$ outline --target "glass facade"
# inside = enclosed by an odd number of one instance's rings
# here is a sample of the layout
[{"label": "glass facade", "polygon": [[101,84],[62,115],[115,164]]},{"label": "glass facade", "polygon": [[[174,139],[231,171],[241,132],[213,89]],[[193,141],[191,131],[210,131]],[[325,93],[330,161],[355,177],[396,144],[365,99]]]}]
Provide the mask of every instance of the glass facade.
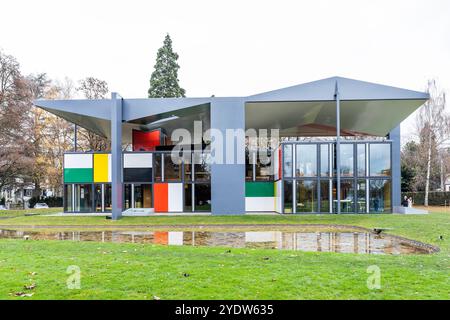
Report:
[{"label": "glass facade", "polygon": [[370,176],[391,176],[391,159],[390,157],[391,149],[390,145],[378,143],[379,144],[370,144]]},{"label": "glass facade", "polygon": [[175,162],[174,162],[170,153],[168,154],[164,154],[164,181],[181,181],[182,179],[182,173],[181,166],[182,168],[181,162],[181,158]]},{"label": "glass facade", "polygon": [[293,169],[293,157],[292,153],[293,145],[291,144],[287,144],[283,146],[283,176],[287,178],[292,177]]},{"label": "glass facade", "polygon": [[366,145],[364,144],[357,144],[357,175],[360,177],[365,177],[366,175]]},{"label": "glass facade", "polygon": [[[334,142],[322,141],[313,142],[283,142],[281,146],[280,171],[281,184],[280,203],[281,211],[285,213],[336,213],[338,209],[336,171],[336,146]],[[175,191],[180,210],[187,212],[200,211],[211,212],[211,157],[209,153],[193,152],[178,162],[174,162],[169,151],[156,151],[144,165],[124,168],[123,203],[124,209],[139,208],[153,208],[157,193],[153,193],[155,183],[162,184],[178,183],[180,188],[172,186],[172,197]],[[340,213],[386,213],[392,211],[391,162],[391,143],[379,141],[350,141],[344,140],[341,144],[341,156]],[[91,180],[86,183],[64,183],[64,212],[107,212],[112,210],[111,183],[96,182],[87,176]],[[272,152],[268,151],[266,157],[260,158],[256,152],[247,153],[246,180],[274,182]],[[165,201],[171,201],[166,197]]]},{"label": "glass facade", "polygon": [[286,180],[285,182],[284,180],[283,191],[283,196],[284,210],[283,212],[287,214],[292,213],[293,213],[293,181]]},{"label": "glass facade", "polygon": [[202,183],[198,183],[194,185],[194,211],[202,211],[207,212],[211,211],[211,185],[209,184]]},{"label": "glass facade", "polygon": [[74,211],[73,204],[73,185],[71,184],[66,184],[64,187],[64,211],[67,212],[72,212]]},{"label": "glass facade", "polygon": [[254,154],[255,158],[256,158],[255,169],[255,181],[270,181],[274,179],[273,175],[271,159],[271,155],[270,151],[266,150],[263,150],[257,154]]},{"label": "glass facade", "polygon": [[[283,142],[282,148],[283,152],[282,176],[284,189],[282,209],[284,213],[338,213],[337,184],[336,177],[337,167],[336,146],[335,142]],[[340,190],[340,213],[363,213],[392,212],[391,193],[391,143],[378,141],[342,141],[340,150],[341,162],[340,173],[341,177]],[[330,169],[331,165],[333,169],[331,176]]]},{"label": "glass facade", "polygon": [[366,213],[366,208],[367,204],[366,203],[367,189],[367,185],[366,180],[358,180],[357,183],[356,187],[357,201],[356,206],[357,204],[357,212],[360,213]]},{"label": "glass facade", "polygon": [[328,180],[320,180],[320,190],[319,188],[320,194],[320,212],[323,213],[330,213],[330,181]]},{"label": "glass facade", "polygon": [[330,145],[328,144],[321,144],[320,147],[320,176],[323,177],[329,177],[330,175],[330,160],[329,153]]},{"label": "glass facade", "polygon": [[370,205],[370,212],[377,213],[389,212],[391,209],[391,184],[390,180],[374,179],[370,181],[369,190],[370,199],[369,197]]},{"label": "glass facade", "polygon": [[296,165],[295,167],[296,177],[313,177],[317,175],[317,145],[313,144],[308,144],[302,145],[300,144],[296,146]]},{"label": "glass facade", "polygon": [[[341,177],[352,177],[354,173],[354,145],[352,144],[342,144],[341,142],[340,150],[340,154],[341,164],[340,173]],[[335,167],[334,173],[336,176],[336,165],[337,167],[336,158],[336,152],[334,152],[334,169]]]},{"label": "glass facade", "polygon": [[297,180],[296,185],[297,183],[296,190],[296,213],[312,213],[317,212],[318,205],[317,204],[318,199],[317,194],[317,185],[316,181],[312,180]]},{"label": "glass facade", "polygon": [[77,212],[94,212],[93,207],[93,185],[91,184],[75,184],[74,187],[75,194],[74,200],[75,198],[74,205],[74,211]]}]

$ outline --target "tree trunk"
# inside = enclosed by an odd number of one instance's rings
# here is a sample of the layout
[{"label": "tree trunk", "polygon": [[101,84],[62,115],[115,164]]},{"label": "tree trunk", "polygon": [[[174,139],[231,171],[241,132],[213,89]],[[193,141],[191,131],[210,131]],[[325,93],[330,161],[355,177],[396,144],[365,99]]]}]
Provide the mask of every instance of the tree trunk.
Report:
[{"label": "tree trunk", "polygon": [[428,143],[428,149],[427,166],[426,181],[425,190],[424,205],[427,206],[428,206],[429,191],[430,180],[431,162],[431,151],[432,145],[431,132],[429,132]]},{"label": "tree trunk", "polygon": [[36,180],[34,182],[34,189],[32,193],[33,197],[40,197],[41,193],[41,191],[40,182]]},{"label": "tree trunk", "polygon": [[441,152],[440,155],[440,185],[441,191],[445,191],[444,173],[443,158]]}]

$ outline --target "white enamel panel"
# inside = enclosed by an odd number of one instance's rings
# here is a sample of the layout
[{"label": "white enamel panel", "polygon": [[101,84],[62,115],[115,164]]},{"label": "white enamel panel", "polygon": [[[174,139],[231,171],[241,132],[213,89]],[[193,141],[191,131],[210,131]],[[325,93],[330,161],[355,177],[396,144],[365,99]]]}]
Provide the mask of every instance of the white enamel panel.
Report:
[{"label": "white enamel panel", "polygon": [[124,155],[124,168],[152,168],[152,156],[154,156],[150,153],[127,153],[125,154]]},{"label": "white enamel panel", "polygon": [[171,212],[182,212],[183,210],[183,185],[180,183],[169,183],[168,186],[168,211]]},{"label": "white enamel panel", "polygon": [[93,168],[93,154],[65,154],[64,157],[64,168]]},{"label": "white enamel panel", "polygon": [[271,212],[275,211],[275,198],[273,197],[246,197],[245,201],[245,205],[246,211],[258,212],[262,212],[269,211]]}]

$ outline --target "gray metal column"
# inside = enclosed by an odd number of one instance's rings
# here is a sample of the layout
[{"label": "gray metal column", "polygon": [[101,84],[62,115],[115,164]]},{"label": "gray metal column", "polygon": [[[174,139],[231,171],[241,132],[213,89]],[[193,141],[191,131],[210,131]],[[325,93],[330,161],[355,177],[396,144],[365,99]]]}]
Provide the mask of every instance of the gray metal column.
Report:
[{"label": "gray metal column", "polygon": [[[210,111],[211,117],[211,128],[221,132],[223,139],[223,146],[220,146],[220,141],[212,141],[212,149],[216,147],[223,148],[223,164],[211,164],[211,189],[212,215],[241,214],[245,214],[245,158],[243,163],[226,164],[226,129],[240,129],[245,130],[245,103],[243,99],[237,98],[213,98]],[[238,151],[245,150],[245,143],[235,138],[234,145],[235,160],[237,160]]]},{"label": "gray metal column", "polygon": [[392,161],[391,165],[392,169],[392,200],[391,202],[393,207],[400,206],[401,204],[401,158],[400,160],[401,152],[401,135],[400,124],[390,132],[388,136],[389,139],[392,140],[392,153],[391,157]]},{"label": "gray metal column", "polygon": [[340,173],[341,164],[340,153],[340,95],[338,86],[338,82],[336,81],[335,91],[336,107],[336,151],[335,149],[336,155],[336,180],[337,186],[336,190],[337,190],[336,194],[337,198],[337,213],[340,214],[341,212],[341,186],[340,182],[341,178]]},{"label": "gray metal column", "polygon": [[120,219],[122,215],[123,205],[123,198],[122,194],[123,190],[122,183],[122,98],[116,93],[112,93],[111,100],[112,103],[111,108],[111,157],[112,163],[111,167],[112,179],[112,219],[115,220]]}]

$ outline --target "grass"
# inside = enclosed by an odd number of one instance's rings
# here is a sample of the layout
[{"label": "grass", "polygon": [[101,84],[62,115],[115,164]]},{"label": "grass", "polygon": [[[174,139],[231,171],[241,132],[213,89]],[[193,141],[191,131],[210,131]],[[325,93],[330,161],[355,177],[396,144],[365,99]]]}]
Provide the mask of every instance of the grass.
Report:
[{"label": "grass", "polygon": [[[195,224],[209,225],[220,224],[334,224],[392,228],[391,233],[436,245],[441,248],[441,252],[430,255],[385,256],[248,249],[232,249],[230,254],[226,248],[168,247],[153,245],[108,243],[7,240],[0,240],[0,299],[153,299],[153,295],[165,299],[450,299],[450,213],[433,213],[429,215],[339,215],[263,216],[127,217],[119,221],[112,221],[99,217],[18,217],[0,220],[0,224],[19,225],[26,227],[34,225],[93,225],[98,227],[128,225],[132,226]],[[71,264],[81,268],[81,290],[69,290],[66,285],[67,275],[66,270]],[[368,277],[367,268],[376,264],[381,270],[381,290],[368,290],[366,283]],[[20,291],[35,293],[32,297],[23,298],[10,295]],[[37,288],[26,291],[23,286],[35,283]],[[445,240],[438,240],[441,234]]]},{"label": "grass", "polygon": [[35,215],[48,214],[57,213],[62,211],[62,208],[50,208],[48,209],[37,209],[17,210],[1,210],[0,213],[0,220],[1,222],[1,218],[24,217],[26,215]]}]

